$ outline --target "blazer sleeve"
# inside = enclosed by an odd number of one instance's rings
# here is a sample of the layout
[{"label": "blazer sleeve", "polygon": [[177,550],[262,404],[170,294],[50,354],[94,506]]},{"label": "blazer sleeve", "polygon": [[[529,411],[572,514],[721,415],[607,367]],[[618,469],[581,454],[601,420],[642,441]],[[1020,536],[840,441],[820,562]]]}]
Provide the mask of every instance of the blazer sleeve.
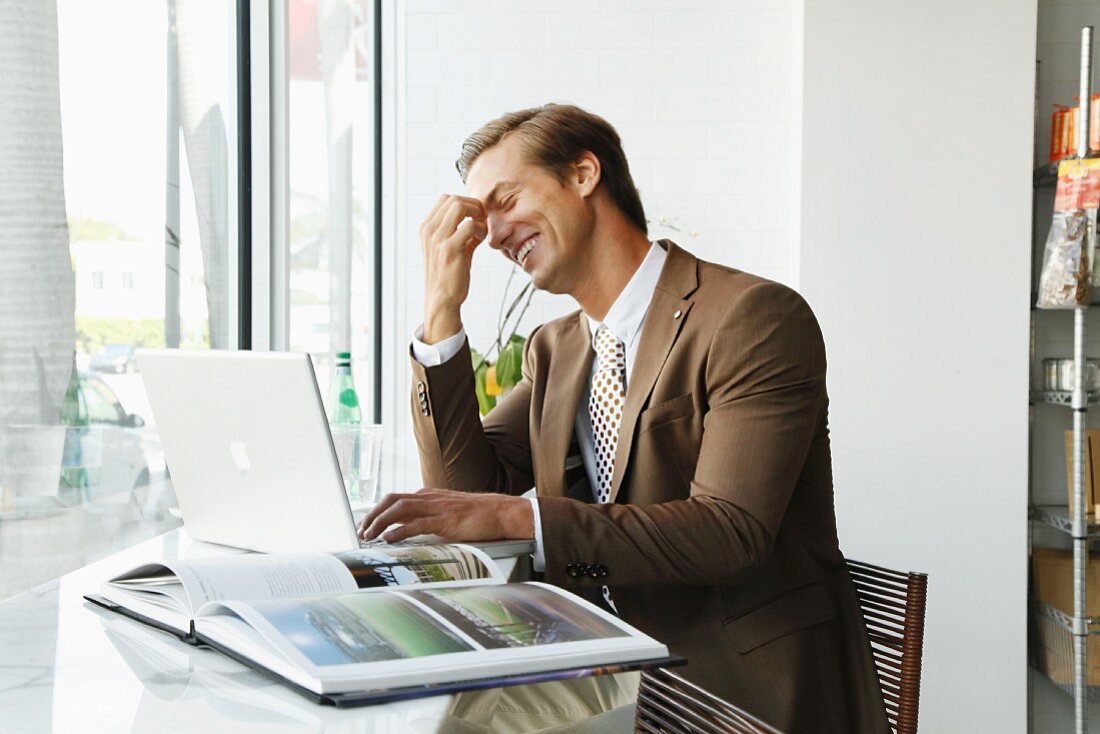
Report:
[{"label": "blazer sleeve", "polygon": [[[539,497],[547,582],[566,585],[731,584],[759,567],[768,558],[816,434],[824,427],[827,402],[825,351],[820,329],[809,307],[798,294],[782,285],[764,281],[741,292],[727,309],[709,347],[704,369],[707,407],[700,451],[688,498],[654,505],[588,504],[562,497]],[[598,564],[607,570],[607,578],[569,577],[565,570],[573,563]]]},{"label": "blazer sleeve", "polygon": [[522,494],[534,485],[530,438],[531,368],[532,353],[529,347],[532,339],[528,339],[524,353],[522,379],[508,396],[482,421],[478,408],[471,353],[467,339],[453,358],[437,366],[427,368],[410,355],[413,373],[412,407],[413,427],[420,457],[422,478],[425,486],[475,492]]}]

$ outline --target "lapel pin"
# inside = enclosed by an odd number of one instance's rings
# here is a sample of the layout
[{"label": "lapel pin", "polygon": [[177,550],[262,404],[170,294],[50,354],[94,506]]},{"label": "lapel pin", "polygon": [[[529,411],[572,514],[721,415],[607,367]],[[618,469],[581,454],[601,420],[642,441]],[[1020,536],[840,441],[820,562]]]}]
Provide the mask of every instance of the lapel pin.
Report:
[{"label": "lapel pin", "polygon": [[681,310],[676,310],[672,317],[675,319],[679,319],[682,314]]}]

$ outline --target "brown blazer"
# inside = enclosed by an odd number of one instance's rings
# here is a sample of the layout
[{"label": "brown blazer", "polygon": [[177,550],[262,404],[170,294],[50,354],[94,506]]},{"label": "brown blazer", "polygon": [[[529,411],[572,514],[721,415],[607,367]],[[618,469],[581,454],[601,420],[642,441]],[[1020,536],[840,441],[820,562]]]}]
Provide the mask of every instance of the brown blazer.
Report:
[{"label": "brown blazer", "polygon": [[[516,494],[537,488],[546,564],[545,581],[588,595],[606,582],[622,618],[690,660],[683,675],[786,732],[889,732],[862,618],[837,540],[832,491],[824,345],[816,319],[800,295],[785,286],[698,259],[669,241],[660,242],[669,252],[648,311],[629,382],[609,504],[595,504],[576,449],[574,419],[594,355],[587,321],[579,311],[536,328],[527,343],[521,384],[482,421],[479,417],[468,345],[454,359],[429,369],[414,361],[413,415],[425,486]],[[606,569],[606,577],[571,576],[577,565]]]}]

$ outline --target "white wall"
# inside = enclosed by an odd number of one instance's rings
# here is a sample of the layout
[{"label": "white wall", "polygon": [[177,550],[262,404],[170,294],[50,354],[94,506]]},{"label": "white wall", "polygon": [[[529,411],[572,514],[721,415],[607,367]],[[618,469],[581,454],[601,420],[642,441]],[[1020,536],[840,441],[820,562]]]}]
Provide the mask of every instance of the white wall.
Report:
[{"label": "white wall", "polygon": [[[751,0],[734,3],[699,0],[545,0],[541,2],[474,0],[427,2],[420,0],[399,5],[397,62],[399,191],[393,293],[387,304],[396,315],[392,341],[402,343],[423,317],[423,273],[416,229],[441,193],[464,191],[453,165],[465,137],[485,122],[509,111],[553,101],[572,102],[603,116],[618,128],[650,220],[673,217],[684,233],[652,226],[652,237],[670,236],[701,256],[789,283],[796,277],[792,220],[796,130],[792,117],[798,68],[796,0]],[[509,264],[498,254],[483,247],[475,256],[471,295],[463,315],[475,349],[490,345]],[[388,362],[384,413],[396,436],[408,435],[408,367],[404,350],[397,349]],[[538,295],[522,330],[575,309],[570,298]],[[416,482],[415,472],[403,480]]]},{"label": "white wall", "polygon": [[996,2],[807,0],[805,10],[800,287],[820,318],[827,342],[837,511],[842,549],[852,557],[897,568],[927,571],[930,581],[920,722],[926,732],[1023,732],[1026,726],[1027,452],[1030,229],[1036,0],[1000,0]]},{"label": "white wall", "polygon": [[[417,226],[440,192],[463,189],[452,164],[464,135],[502,112],[551,100],[575,102],[605,116],[619,128],[650,217],[674,216],[700,236],[679,238],[703,256],[800,286],[822,322],[829,349],[837,513],[842,547],[851,557],[931,574],[921,728],[928,731],[1023,731],[1026,725],[1026,523],[1029,252],[1036,0],[913,3],[840,0],[719,2],[660,0],[630,2],[469,0],[403,3],[398,12],[396,245],[387,302],[398,314],[385,341],[402,344],[421,317],[423,292]],[[487,250],[476,257],[473,295],[464,315],[475,346],[488,343],[508,266]],[[399,437],[407,433],[408,371],[403,348],[387,362],[386,419]],[[566,299],[540,298],[527,327],[571,308]],[[398,481],[416,482],[411,470]]]}]

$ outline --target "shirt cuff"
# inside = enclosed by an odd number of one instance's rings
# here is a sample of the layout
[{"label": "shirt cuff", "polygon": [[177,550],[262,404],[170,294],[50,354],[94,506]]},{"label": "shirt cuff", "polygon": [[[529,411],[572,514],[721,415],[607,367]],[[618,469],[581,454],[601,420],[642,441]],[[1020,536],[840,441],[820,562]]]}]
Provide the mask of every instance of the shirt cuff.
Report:
[{"label": "shirt cuff", "polygon": [[535,535],[535,551],[533,555],[533,562],[532,567],[535,572],[545,572],[545,559],[543,547],[543,540],[538,501],[536,497],[529,497],[532,506]]},{"label": "shirt cuff", "polygon": [[422,341],[423,333],[423,323],[415,331],[411,346],[414,358],[425,367],[434,367],[450,360],[460,351],[466,337],[464,329],[460,329],[458,333],[432,345],[427,344]]}]

